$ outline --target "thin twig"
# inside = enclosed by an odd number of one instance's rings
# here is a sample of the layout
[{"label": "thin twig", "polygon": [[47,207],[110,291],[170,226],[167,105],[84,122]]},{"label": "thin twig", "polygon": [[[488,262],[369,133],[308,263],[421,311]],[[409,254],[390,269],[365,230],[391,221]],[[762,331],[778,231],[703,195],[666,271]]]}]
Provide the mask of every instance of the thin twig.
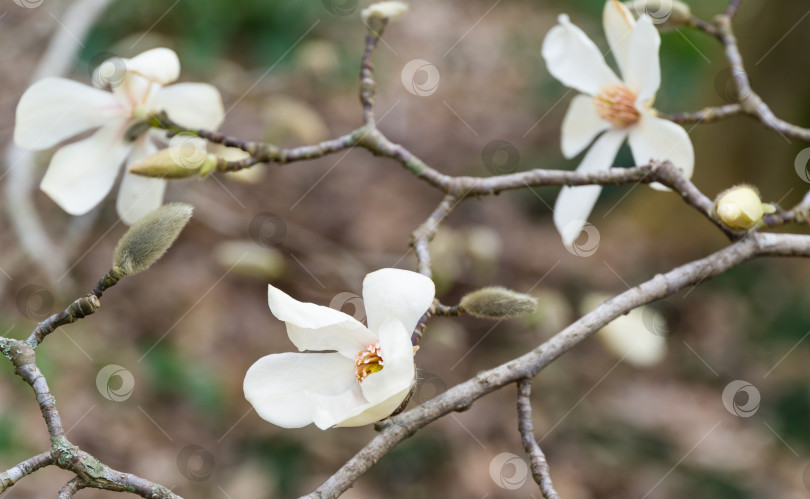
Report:
[{"label": "thin twig", "polygon": [[76,322],[76,321],[94,313],[100,308],[100,300],[95,294],[90,295],[80,298],[71,303],[66,309],[51,316],[42,322],[38,324],[27,340],[28,344],[35,348],[43,341],[46,336],[52,333],[59,327]]},{"label": "thin twig", "polygon": [[435,236],[440,224],[450,213],[460,200],[457,197],[448,193],[437,207],[425,221],[411,234],[410,245],[415,251],[417,258],[417,271],[429,277],[432,277],[430,254],[428,248],[428,244]]},{"label": "thin twig", "polygon": [[738,11],[742,3],[742,0],[730,0],[729,4],[725,11],[724,16],[730,19],[734,17]]},{"label": "thin twig", "polygon": [[743,113],[742,106],[738,103],[721,106],[716,106],[710,107],[694,112],[686,112],[663,115],[664,118],[680,124],[685,124],[700,123],[702,124],[715,122],[725,118],[738,115]]},{"label": "thin twig", "polygon": [[530,397],[531,393],[531,379],[522,379],[517,384],[518,395],[517,399],[518,427],[524,448],[530,458],[533,478],[540,488],[545,499],[559,499],[559,496],[553,486],[550,476],[549,466],[546,460],[545,456],[534,435],[534,429],[532,419],[532,409]]},{"label": "thin twig", "polygon": [[[719,16],[716,22],[720,34],[720,38],[725,48],[726,56],[731,66],[732,74],[735,84],[742,111],[754,117],[767,127],[785,136],[799,139],[805,141],[810,141],[810,129],[799,127],[776,117],[770,108],[752,88],[746,71],[743,62],[729,16]],[[740,2],[732,2],[730,8]]]},{"label": "thin twig", "polygon": [[87,483],[79,477],[75,477],[68,481],[63,488],[59,491],[57,499],[69,499],[73,498],[74,494],[80,490],[84,488],[88,487]]},{"label": "thin twig", "polygon": [[0,474],[0,493],[11,487],[24,477],[33,473],[43,467],[53,464],[52,456],[50,452],[43,452],[24,461],[4,472]]},{"label": "thin twig", "polygon": [[[45,378],[36,363],[36,353],[33,347],[26,342],[0,337],[0,352],[14,364],[16,374],[26,382],[33,389],[42,415],[46,423],[52,447],[49,453],[49,463],[42,455],[36,456],[30,464],[42,466],[48,464],[52,464],[75,473],[77,477],[69,482],[60,492],[60,497],[70,497],[79,489],[89,487],[122,492],[131,492],[152,499],[182,499],[167,488],[132,474],[116,471],[105,465],[96,458],[80,449],[66,438],[61,418],[56,407],[56,401],[52,394]],[[17,480],[4,483],[4,488],[11,487]]]}]

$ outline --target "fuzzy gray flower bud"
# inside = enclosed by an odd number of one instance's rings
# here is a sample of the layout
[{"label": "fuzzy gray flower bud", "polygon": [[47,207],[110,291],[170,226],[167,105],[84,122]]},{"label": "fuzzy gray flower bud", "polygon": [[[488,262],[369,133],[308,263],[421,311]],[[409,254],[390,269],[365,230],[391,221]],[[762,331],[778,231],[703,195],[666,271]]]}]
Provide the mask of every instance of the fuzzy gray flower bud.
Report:
[{"label": "fuzzy gray flower bud", "polygon": [[481,318],[499,319],[516,317],[526,315],[535,311],[538,301],[532,296],[520,293],[501,287],[487,287],[470,293],[463,297],[460,303],[460,308],[471,315]]},{"label": "fuzzy gray flower bud", "polygon": [[180,203],[170,203],[162,206],[146,215],[134,224],[119,241],[115,249],[113,259],[113,268],[126,275],[131,275],[145,270],[161,257],[174,242],[191,217],[193,209],[191,205]]}]

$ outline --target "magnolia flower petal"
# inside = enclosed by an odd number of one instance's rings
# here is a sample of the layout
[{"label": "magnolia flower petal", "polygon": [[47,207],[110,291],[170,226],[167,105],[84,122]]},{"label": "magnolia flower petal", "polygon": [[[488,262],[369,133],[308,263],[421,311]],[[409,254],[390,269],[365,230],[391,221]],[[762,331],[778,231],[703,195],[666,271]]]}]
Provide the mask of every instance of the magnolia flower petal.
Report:
[{"label": "magnolia flower petal", "polygon": [[337,395],[351,390],[357,383],[354,377],[354,366],[352,361],[337,353],[309,354],[283,353],[265,356],[252,365],[247,372],[243,386],[245,397],[253,406],[260,417],[276,425],[287,428],[303,427],[313,422],[316,407],[309,395],[313,393],[325,395]]},{"label": "magnolia flower petal", "polygon": [[165,179],[145,177],[126,172],[123,177],[118,196],[116,206],[118,215],[125,224],[132,225],[144,216],[158,208],[162,205],[167,182]]},{"label": "magnolia flower petal", "polygon": [[180,70],[180,63],[177,55],[173,50],[166,48],[155,48],[144,52],[130,59],[124,59],[126,71],[140,75],[148,79],[165,85],[173,82],[178,78]]},{"label": "magnolia flower petal", "polygon": [[[642,113],[639,123],[630,130],[629,142],[635,162],[639,165],[647,164],[652,160],[669,160],[683,172],[688,177],[692,176],[694,168],[694,149],[688,134],[684,128],[668,120],[662,119],[647,113]],[[661,190],[669,190],[659,184],[650,184],[655,188]]]},{"label": "magnolia flower petal", "polygon": [[383,369],[371,374],[359,384],[367,401],[372,404],[378,404],[412,386],[415,380],[415,371],[413,347],[411,340],[411,334],[414,328],[408,329],[397,320],[387,320],[381,327],[379,331],[381,354],[383,361]]},{"label": "magnolia flower petal", "polygon": [[361,412],[345,419],[336,425],[339,427],[351,427],[368,425],[386,418],[399,408],[410,393],[411,388],[410,386],[393,395],[389,398],[377,404],[368,406]]},{"label": "magnolia flower petal", "polygon": [[588,95],[596,95],[602,87],[620,83],[619,79],[606,63],[600,51],[581,29],[571,23],[566,15],[560,15],[559,24],[551,29],[544,39],[542,53],[550,73],[557,79],[566,85]]},{"label": "magnolia flower petal", "polygon": [[122,138],[129,123],[124,120],[118,120],[104,126],[88,138],[62,147],[56,152],[40,185],[41,189],[63,209],[74,216],[86,213],[100,202],[110,191],[117,175],[120,166],[133,147]]},{"label": "magnolia flower petal", "polygon": [[123,117],[126,111],[112,94],[74,81],[56,77],[48,77],[34,83],[23,95],[17,107],[14,135],[14,142],[22,148],[38,150],[49,148],[66,139],[80,133],[103,125],[117,118]]},{"label": "magnolia flower petal", "polygon": [[360,414],[372,407],[364,397],[359,385],[355,378],[353,387],[346,391],[336,395],[323,395],[315,393],[306,394],[313,404],[314,408],[313,415],[313,421],[316,426],[323,430],[338,426],[343,422]]},{"label": "magnolia flower petal", "polygon": [[[555,203],[553,218],[556,227],[562,236],[563,244],[567,247],[571,247],[576,240],[586,223],[601,191],[601,186],[594,185],[592,186],[563,187]],[[618,151],[626,136],[626,131],[611,129],[595,141],[577,169],[578,172],[589,172],[605,170],[611,167]]]},{"label": "magnolia flower petal", "polygon": [[224,118],[224,108],[221,96],[218,90],[211,85],[203,83],[180,83],[159,89],[150,104],[153,109],[166,111],[170,119],[185,127],[213,129],[217,128]]},{"label": "magnolia flower petal", "polygon": [[561,135],[562,154],[569,159],[579,154],[589,145],[598,134],[609,128],[610,124],[598,115],[592,98],[584,95],[577,95],[571,102],[562,124]]},{"label": "magnolia flower petal", "polygon": [[402,403],[410,392],[411,388],[409,387],[385,400],[377,404],[371,404],[366,401],[358,385],[356,389],[332,396],[325,396],[311,393],[307,394],[315,406],[313,421],[320,429],[328,429],[334,427],[353,427],[371,424],[390,416]]},{"label": "magnolia flower petal", "polygon": [[126,167],[117,198],[116,207],[120,218],[126,225],[132,225],[145,215],[161,206],[167,183],[165,179],[146,177],[129,173],[129,168],[136,162],[158,151],[156,147],[145,134],[137,142],[127,161]]},{"label": "magnolia flower petal", "polygon": [[328,307],[297,301],[282,291],[270,285],[268,289],[268,299],[271,312],[280,320],[285,322],[289,338],[299,350],[317,351],[334,350],[354,361],[356,354],[377,341],[377,337],[362,324],[349,315]]},{"label": "magnolia flower petal", "polygon": [[435,285],[431,279],[421,274],[410,271],[390,268],[386,268],[371,273],[366,276],[363,283],[363,297],[369,329],[377,333],[384,322],[389,319],[398,319],[406,330],[413,331],[418,321],[431,305],[435,294]]},{"label": "magnolia flower petal", "polygon": [[629,65],[629,57],[631,49],[631,39],[635,22],[633,15],[627,7],[617,0],[610,0],[606,2],[603,14],[603,25],[612,53],[618,64],[621,74],[627,76]]},{"label": "magnolia flower petal", "polygon": [[314,422],[320,428],[324,429],[336,426],[360,426],[376,422],[388,416],[401,405],[410,392],[415,378],[415,370],[410,332],[396,319],[387,321],[380,327],[380,347],[384,365],[381,371],[371,374],[350,391],[336,396],[310,393],[309,397],[315,404]]},{"label": "magnolia flower petal", "polygon": [[126,72],[119,84],[113,87],[113,93],[121,104],[123,106],[129,109],[131,115],[136,109],[142,112],[148,108],[149,102],[153,99],[157,89],[161,88],[161,84],[146,78],[140,75]]},{"label": "magnolia flower petal", "polygon": [[630,44],[629,63],[624,79],[629,88],[637,92],[637,103],[642,104],[647,102],[654,97],[660,86],[661,78],[659,51],[661,41],[659,33],[649,16],[643,14],[639,19],[633,31]]}]

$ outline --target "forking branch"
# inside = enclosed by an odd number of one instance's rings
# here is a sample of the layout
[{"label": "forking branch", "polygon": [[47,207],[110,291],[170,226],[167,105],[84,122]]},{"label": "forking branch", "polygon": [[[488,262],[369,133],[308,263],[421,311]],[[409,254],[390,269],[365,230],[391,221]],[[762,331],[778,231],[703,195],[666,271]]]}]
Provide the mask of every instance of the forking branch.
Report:
[{"label": "forking branch", "polygon": [[[421,180],[444,194],[440,203],[410,236],[409,243],[416,255],[418,272],[428,276],[432,275],[429,243],[454,209],[467,199],[487,197],[507,191],[547,186],[626,185],[659,183],[671,189],[729,238],[729,245],[707,256],[658,275],[610,299],[528,353],[483,372],[412,409],[378,423],[379,434],[307,498],[336,498],[395,446],[430,423],[450,413],[465,410],[484,395],[514,383],[518,388],[519,432],[530,459],[535,480],[546,499],[556,497],[545,457],[533,436],[531,417],[530,382],[546,367],[619,316],[717,276],[752,259],[767,256],[810,257],[810,236],[764,233],[759,230],[791,223],[806,223],[810,217],[810,203],[803,202],[793,209],[765,216],[751,231],[740,231],[728,226],[715,214],[715,203],[666,158],[646,165],[589,172],[537,169],[488,177],[450,176],[439,171],[401,145],[392,142],[378,127],[374,118],[375,84],[373,59],[388,20],[373,17],[369,22],[360,71],[361,126],[345,135],[313,145],[287,149],[271,144],[248,141],[207,130],[188,129],[175,124],[164,112],[150,117],[150,126],[167,130],[169,134],[190,133],[213,143],[239,148],[249,154],[247,158],[230,162],[218,157],[215,170],[223,172],[242,170],[264,162],[281,165],[325,156],[354,148],[363,148],[375,155],[392,159]],[[67,441],[51,390],[36,363],[36,347],[58,328],[99,311],[101,293],[131,271],[119,260],[91,293],[39,324],[26,342],[0,337],[0,350],[15,366],[17,375],[32,387],[52,440],[52,449],[25,460],[0,475],[0,493],[40,468],[55,465],[77,474],[59,491],[59,498],[69,498],[84,487],[133,492],[145,497],[177,497],[170,490],[136,476],[113,470]],[[724,45],[740,98],[738,103],[668,116],[677,123],[712,122],[743,113],[760,121],[769,129],[810,142],[810,131],[776,118],[761,98],[751,89],[730,23],[743,2],[735,0],[711,24],[694,18],[689,25],[716,38]],[[436,303],[433,311],[440,315],[456,315],[461,309]],[[414,335],[422,336],[422,321]]]}]

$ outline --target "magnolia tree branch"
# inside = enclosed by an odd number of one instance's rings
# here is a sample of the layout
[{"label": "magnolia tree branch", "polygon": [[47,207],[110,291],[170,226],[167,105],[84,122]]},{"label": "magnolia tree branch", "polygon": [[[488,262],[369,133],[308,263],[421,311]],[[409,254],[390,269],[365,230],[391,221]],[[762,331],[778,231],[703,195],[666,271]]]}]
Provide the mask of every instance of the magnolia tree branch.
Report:
[{"label": "magnolia tree branch", "polygon": [[553,485],[550,476],[549,467],[544,454],[535,437],[532,419],[532,410],[530,397],[531,393],[531,380],[523,379],[518,382],[518,398],[517,402],[518,420],[518,427],[524,449],[530,457],[532,474],[535,481],[539,486],[545,499],[560,499]]},{"label": "magnolia tree branch", "polygon": [[731,0],[724,14],[724,16],[730,19],[734,17],[742,4],[742,0]]},{"label": "magnolia tree branch", "polygon": [[432,277],[430,252],[428,248],[428,244],[435,236],[440,223],[448,216],[453,209],[461,200],[453,195],[447,194],[443,199],[439,205],[431,214],[426,221],[422,224],[412,233],[410,245],[414,250],[417,257],[417,270],[428,277]]},{"label": "magnolia tree branch", "polygon": [[[810,256],[810,237],[739,232],[724,225],[714,213],[714,203],[674,166],[665,160],[630,168],[616,168],[598,172],[577,172],[536,169],[484,178],[446,175],[430,166],[403,146],[392,142],[375,125],[373,107],[376,87],[372,61],[385,21],[369,26],[361,67],[360,99],[363,112],[363,125],[344,136],[315,145],[286,149],[269,144],[242,141],[203,130],[185,130],[162,118],[157,124],[173,133],[190,132],[217,143],[239,147],[251,155],[240,162],[218,161],[218,170],[231,171],[264,162],[282,164],[320,157],[357,146],[377,155],[394,159],[415,176],[446,195],[424,222],[412,233],[410,243],[417,256],[417,271],[431,276],[431,263],[428,245],[444,219],[465,199],[497,194],[503,191],[554,185],[621,185],[658,183],[670,188],[724,232],[732,242],[730,246],[708,257],[677,268],[654,278],[608,301],[529,353],[477,376],[416,408],[380,423],[381,433],[319,488],[307,497],[318,498],[336,497],[352,485],[360,476],[398,443],[429,423],[453,411],[464,410],[483,395],[516,381],[520,382],[520,430],[532,461],[533,474],[546,497],[556,497],[542,452],[533,440],[528,399],[529,381],[554,360],[619,316],[647,303],[660,299],[688,286],[696,285],[752,258],[760,256]],[[694,17],[687,24],[714,37],[724,45],[737,89],[738,102],[694,112],[664,116],[678,123],[707,123],[742,114],[756,118],[769,128],[785,135],[810,140],[810,131],[778,119],[750,86],[731,26],[731,20],[741,5],[739,0],[730,2],[724,13],[711,24]],[[765,216],[755,229],[794,223],[806,223],[810,216],[809,202],[788,211]],[[414,344],[418,343],[429,315],[456,315],[460,310],[437,302],[414,333]]]},{"label": "magnolia tree branch", "polygon": [[36,355],[33,346],[25,342],[0,336],[0,351],[15,367],[15,373],[27,383],[33,390],[50,436],[51,450],[33,457],[0,474],[0,492],[7,490],[22,478],[46,466],[54,465],[77,474],[59,493],[59,497],[72,497],[77,490],[87,487],[123,492],[131,492],[146,498],[158,499],[180,499],[168,489],[134,475],[113,470],[91,455],[81,450],[66,438],[61,418],[56,407],[56,402],[42,373],[36,363]]},{"label": "magnolia tree branch", "polygon": [[382,430],[376,437],[311,494],[304,497],[315,499],[335,498],[352,486],[355,481],[397,444],[428,424],[451,412],[466,410],[479,398],[493,391],[520,380],[533,378],[552,362],[618,317],[646,304],[665,298],[687,287],[699,284],[731,269],[753,258],[763,256],[797,256],[810,257],[810,236],[800,235],[754,233],[707,257],[691,262],[648,280],[605,302],[530,352],[496,367],[479,373],[475,377],[452,388],[417,407],[384,421],[378,425]]},{"label": "magnolia tree branch", "polygon": [[59,491],[57,499],[68,499],[74,497],[74,494],[87,486],[84,481],[77,477],[75,477],[66,483],[64,487]]},{"label": "magnolia tree branch", "polygon": [[53,459],[50,452],[44,452],[26,460],[4,472],[0,473],[0,492],[7,490],[24,477],[38,470],[43,467],[48,466],[53,464]]},{"label": "magnolia tree branch", "polygon": [[725,54],[731,68],[731,74],[735,86],[737,103],[721,106],[711,107],[695,112],[669,114],[664,117],[678,123],[705,123],[717,121],[728,117],[744,114],[759,121],[766,127],[786,137],[792,137],[803,141],[810,142],[810,128],[801,127],[790,123],[777,117],[766,103],[752,88],[732,26],[731,21],[742,4],[742,0],[732,0],[723,14],[716,17],[712,25],[694,18],[690,24],[695,28],[703,31],[718,39],[724,46]]},{"label": "magnolia tree branch", "polygon": [[26,342],[35,349],[45,338],[59,327],[72,323],[96,312],[100,307],[100,302],[98,296],[91,295],[77,299],[64,310],[48,318],[37,326]]},{"label": "magnolia tree branch", "polygon": [[[377,424],[380,433],[313,493],[310,498],[335,498],[353,485],[360,476],[401,441],[432,422],[452,412],[468,409],[478,398],[512,383],[518,383],[519,431],[532,464],[532,473],[546,499],[556,498],[544,454],[535,440],[531,418],[530,383],[545,367],[616,318],[632,310],[712,278],[751,259],[762,256],[810,256],[810,236],[758,233],[757,229],[792,223],[806,223],[810,218],[810,199],[790,210],[765,216],[752,233],[741,233],[723,225],[714,213],[714,202],[665,158],[646,165],[595,172],[579,172],[538,169],[489,177],[449,176],[435,169],[400,144],[393,143],[377,126],[374,115],[376,88],[373,59],[387,21],[373,17],[369,21],[361,63],[359,96],[362,110],[362,124],[348,134],[317,144],[288,149],[265,143],[249,141],[207,130],[192,130],[177,125],[164,113],[152,117],[149,125],[167,130],[168,134],[192,133],[212,143],[238,148],[248,153],[248,158],[236,161],[216,160],[217,171],[237,171],[261,163],[283,164],[318,158],[356,147],[393,160],[444,195],[440,203],[411,235],[410,244],[416,254],[418,272],[431,277],[429,243],[455,207],[468,198],[489,196],[512,190],[546,186],[660,184],[672,190],[726,234],[731,242],[726,248],[657,276],[607,301],[531,351],[508,362],[481,373],[417,407]],[[60,326],[69,324],[99,310],[102,293],[123,275],[115,269],[102,278],[94,290],[38,325],[26,342],[0,337],[0,351],[14,364],[16,374],[32,387],[51,438],[52,450],[33,457],[0,474],[0,493],[42,467],[54,465],[76,474],[59,492],[59,498],[69,498],[85,487],[132,493],[151,498],[177,498],[169,489],[136,476],[111,469],[67,440],[49,386],[36,364],[36,347]],[[710,24],[693,17],[688,24],[717,38],[725,47],[740,98],[737,103],[667,116],[675,122],[710,122],[741,114],[752,116],[779,133],[810,141],[810,131],[778,119],[751,89],[730,23],[742,0],[732,0],[723,14]],[[459,315],[460,307],[448,307],[437,302],[423,318],[413,336],[416,345],[431,315]]]}]

